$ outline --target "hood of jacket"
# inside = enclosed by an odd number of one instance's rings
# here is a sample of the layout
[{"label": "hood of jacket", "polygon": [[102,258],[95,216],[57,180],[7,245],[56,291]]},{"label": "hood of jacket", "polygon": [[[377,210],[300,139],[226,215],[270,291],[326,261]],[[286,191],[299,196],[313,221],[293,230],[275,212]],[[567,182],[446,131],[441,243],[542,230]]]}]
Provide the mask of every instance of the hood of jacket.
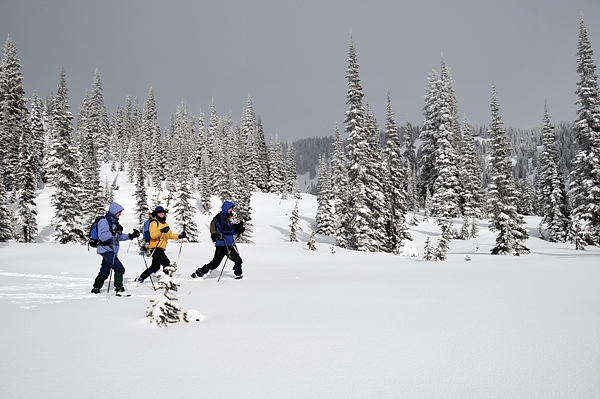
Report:
[{"label": "hood of jacket", "polygon": [[112,217],[116,219],[115,216],[117,214],[120,212],[122,212],[124,208],[119,204],[115,202],[114,202],[110,204],[108,212],[109,212]]},{"label": "hood of jacket", "polygon": [[225,201],[222,206],[222,213],[226,214],[227,216],[228,209],[234,207],[235,205],[233,202],[229,201]]}]

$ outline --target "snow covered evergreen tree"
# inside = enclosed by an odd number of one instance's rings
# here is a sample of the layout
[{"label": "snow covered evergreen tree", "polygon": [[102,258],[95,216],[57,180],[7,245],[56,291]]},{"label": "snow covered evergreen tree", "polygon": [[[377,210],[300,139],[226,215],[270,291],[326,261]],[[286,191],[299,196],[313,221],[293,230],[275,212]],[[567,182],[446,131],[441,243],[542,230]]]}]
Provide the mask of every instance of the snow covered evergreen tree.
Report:
[{"label": "snow covered evergreen tree", "polygon": [[554,127],[551,123],[547,104],[545,102],[542,130],[543,149],[541,153],[537,170],[538,198],[538,202],[543,218],[540,224],[540,230],[543,230],[541,225],[545,225],[545,231],[541,231],[540,238],[544,237],[551,242],[566,242],[570,223],[569,214],[564,182],[562,180],[558,167],[558,156],[555,144],[555,139]]},{"label": "snow covered evergreen tree", "polygon": [[146,316],[160,327],[166,326],[180,322],[182,320],[181,313],[181,308],[178,302],[177,292],[180,285],[177,279],[173,275],[176,270],[175,266],[172,265],[164,268],[168,274],[161,272],[158,273],[157,287],[156,290],[159,293],[152,298],[146,312]]},{"label": "snow covered evergreen tree", "polygon": [[286,181],[285,185],[288,193],[291,193],[295,199],[301,199],[299,187],[297,180],[296,164],[295,159],[293,146],[292,142],[288,142],[288,146],[287,152],[285,169],[286,173]]},{"label": "snow covered evergreen tree", "polygon": [[158,188],[165,177],[164,171],[167,169],[167,163],[165,159],[162,138],[162,133],[158,119],[156,106],[153,89],[151,86],[145,101],[143,110],[141,132],[144,142],[143,149],[144,153],[144,157],[153,161],[143,163],[147,168],[148,173],[153,186]]},{"label": "snow covered evergreen tree", "polygon": [[134,196],[136,200],[136,205],[134,211],[137,216],[139,224],[143,224],[151,210],[148,205],[148,198],[146,188],[146,173],[143,166],[144,164],[144,147],[140,137],[138,136],[137,140],[134,141],[137,149],[137,158],[135,162],[134,179],[135,188]]},{"label": "snow covered evergreen tree", "polygon": [[435,162],[435,152],[437,136],[437,121],[436,121],[438,110],[436,101],[439,94],[439,76],[434,69],[428,77],[425,99],[424,114],[425,118],[420,133],[421,144],[419,148],[421,156],[419,166],[419,196],[421,203],[425,203],[427,198],[431,197],[434,182],[438,175]]},{"label": "snow covered evergreen tree", "polygon": [[29,129],[22,129],[21,134],[19,148],[19,159],[20,163],[18,171],[19,177],[18,188],[19,186],[18,201],[19,230],[21,241],[29,243],[34,241],[38,233],[36,195],[36,185],[37,159],[35,155],[34,143],[32,133]]},{"label": "snow covered evergreen tree", "polygon": [[86,91],[86,94],[81,104],[78,119],[77,127],[79,151],[81,155],[81,178],[82,182],[81,191],[82,196],[80,200],[83,212],[82,219],[84,226],[91,225],[96,216],[103,214],[108,204],[106,204],[100,179],[99,147],[98,145],[99,133],[95,131],[98,120],[97,115],[97,111]]},{"label": "snow covered evergreen tree", "polygon": [[85,238],[84,228],[81,224],[82,207],[80,202],[81,196],[81,178],[79,174],[79,159],[76,147],[73,142],[72,135],[73,128],[71,122],[73,118],[68,102],[66,78],[64,67],[61,72],[53,109],[53,140],[50,155],[51,160],[49,166],[53,171],[54,180],[52,184],[57,188],[51,198],[51,204],[56,209],[51,224],[54,228],[54,241],[62,244],[78,242],[83,242]]},{"label": "snow covered evergreen tree", "polygon": [[512,166],[510,149],[506,137],[506,133],[503,129],[495,87],[493,87],[491,109],[492,113],[491,124],[488,132],[490,139],[490,154],[489,158],[490,170],[490,181],[488,187],[488,208],[491,214],[489,227],[490,231],[497,232],[496,245],[490,252],[495,255],[520,255],[530,253],[524,242],[530,237],[524,226],[525,222],[522,216],[518,213],[516,204],[519,198],[512,175]]},{"label": "snow covered evergreen tree", "polygon": [[110,133],[110,126],[107,112],[103,96],[103,91],[98,68],[95,71],[92,88],[89,99],[89,108],[87,112],[87,119],[86,121],[88,133],[96,144],[98,149],[98,161],[104,163],[109,162],[111,156],[109,143]]},{"label": "snow covered evergreen tree", "polygon": [[237,236],[236,240],[239,242],[252,243],[251,239],[253,234],[251,199],[250,180],[244,169],[243,159],[244,149],[244,135],[239,131],[230,142],[235,143],[229,150],[231,154],[231,159],[229,168],[230,172],[231,191],[231,198],[236,205],[234,222],[244,222],[245,230],[242,234]]},{"label": "snow covered evergreen tree", "polygon": [[31,118],[30,116],[33,149],[33,153],[35,168],[35,173],[36,183],[39,188],[46,180],[44,166],[46,129],[45,128],[45,108],[43,102],[36,92],[34,92],[31,104]]},{"label": "snow covered evergreen tree", "polygon": [[366,179],[365,184],[370,216],[369,223],[373,245],[370,251],[386,251],[390,250],[387,234],[389,216],[388,203],[388,199],[385,194],[387,178],[381,178],[388,173],[387,166],[381,155],[381,149],[379,135],[379,128],[375,117],[367,103],[365,115],[364,133],[368,144],[365,156],[366,164]]},{"label": "snow covered evergreen tree", "polygon": [[186,231],[189,242],[198,242],[198,228],[194,218],[195,213],[197,209],[193,203],[195,201],[193,193],[193,166],[195,163],[195,150],[196,145],[193,141],[192,121],[188,115],[186,103],[182,103],[178,108],[177,112],[174,136],[176,147],[173,149],[178,166],[178,171],[175,177],[177,192],[173,209],[175,219],[180,227]]},{"label": "snow covered evergreen tree", "polygon": [[460,193],[460,199],[461,213],[468,218],[476,218],[481,216],[481,210],[484,200],[481,177],[482,173],[482,169],[480,164],[477,159],[477,155],[473,133],[473,129],[467,117],[465,115],[461,129],[461,139],[459,179],[462,189]]},{"label": "snow covered evergreen tree", "polygon": [[406,172],[405,186],[405,190],[407,206],[407,210],[417,211],[419,206],[418,199],[418,186],[417,188],[418,179],[417,175],[418,167],[413,137],[412,134],[412,125],[406,120],[403,129],[404,149],[402,156]]},{"label": "snow covered evergreen tree", "polygon": [[368,156],[371,150],[369,146],[372,141],[367,135],[365,116],[366,112],[362,104],[363,93],[358,72],[359,67],[354,44],[351,38],[349,50],[348,65],[346,76],[348,81],[347,102],[349,108],[345,115],[345,131],[348,135],[347,151],[348,157],[348,183],[349,191],[347,196],[345,229],[347,235],[346,239],[348,248],[363,251],[378,251],[380,242],[373,237],[371,207],[369,203],[368,188]]},{"label": "snow covered evergreen tree", "polygon": [[387,107],[385,131],[386,145],[384,152],[384,158],[387,166],[384,192],[386,193],[387,199],[387,203],[388,215],[386,232],[389,245],[387,250],[398,254],[405,240],[412,240],[406,224],[407,205],[406,200],[406,174],[404,162],[403,162],[397,124],[393,116],[390,95],[388,91],[387,100]]},{"label": "snow covered evergreen tree", "polygon": [[427,261],[431,261],[435,260],[435,253],[434,249],[431,245],[429,236],[427,236],[426,239],[423,254],[423,258]]},{"label": "snow covered evergreen tree", "polygon": [[10,240],[14,235],[14,229],[12,223],[12,217],[8,207],[8,201],[5,188],[1,178],[0,180],[0,242],[6,242]]},{"label": "snow covered evergreen tree", "polygon": [[273,193],[282,194],[286,178],[285,173],[285,165],[282,147],[276,133],[275,138],[271,137],[270,140],[268,149],[269,153],[268,159],[269,165],[268,170],[269,174],[268,189],[269,192]]},{"label": "snow covered evergreen tree", "polygon": [[581,227],[576,229],[581,235],[581,239],[592,245],[600,246],[600,158],[598,154],[600,154],[600,95],[596,70],[596,65],[593,59],[593,52],[584,22],[581,16],[578,44],[577,63],[577,71],[580,77],[576,93],[578,97],[577,103],[579,107],[574,125],[576,136],[577,153],[573,161],[573,169],[570,175],[571,180],[569,194],[572,201],[572,207],[573,223],[578,222],[584,223]]},{"label": "snow covered evergreen tree", "polygon": [[302,230],[300,226],[299,225],[298,201],[296,201],[290,217],[290,242],[298,242],[299,240],[297,236],[297,232]]},{"label": "snow covered evergreen tree", "polygon": [[18,169],[20,164],[19,157],[19,144],[23,134],[30,136],[29,112],[22,82],[21,67],[16,46],[9,35],[5,43],[4,56],[0,63],[0,140],[2,144],[0,148],[0,167],[5,187],[8,192],[18,189],[19,184],[18,180],[19,176]]},{"label": "snow covered evergreen tree", "polygon": [[348,195],[348,187],[347,170],[345,160],[344,148],[339,128],[336,122],[335,131],[335,135],[334,148],[332,156],[332,175],[331,180],[333,203],[335,222],[334,226],[335,230],[334,234],[335,236],[337,245],[343,248],[347,247],[346,217],[347,213]]},{"label": "snow covered evergreen tree", "polygon": [[335,220],[333,212],[331,181],[329,169],[325,155],[323,154],[320,161],[317,174],[318,178],[317,191],[318,191],[317,206],[317,210],[315,218],[316,228],[317,233],[328,236],[333,236],[335,233]]}]

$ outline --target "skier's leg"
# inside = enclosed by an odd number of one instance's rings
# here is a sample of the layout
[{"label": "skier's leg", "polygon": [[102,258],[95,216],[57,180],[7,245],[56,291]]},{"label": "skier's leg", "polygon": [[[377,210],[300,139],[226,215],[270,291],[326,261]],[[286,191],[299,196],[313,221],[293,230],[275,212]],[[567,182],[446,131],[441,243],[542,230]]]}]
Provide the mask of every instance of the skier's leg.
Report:
[{"label": "skier's leg", "polygon": [[215,253],[212,261],[208,263],[208,264],[204,266],[210,271],[214,270],[219,267],[223,259],[227,254],[227,248],[224,246],[216,246],[215,249]]},{"label": "skier's leg", "polygon": [[151,273],[155,273],[159,270],[161,265],[160,260],[160,254],[161,252],[164,256],[164,252],[161,248],[156,248],[153,253],[152,258],[152,263],[150,267],[142,272],[140,276],[140,278],[144,279],[144,280],[149,277]]},{"label": "skier's leg", "polygon": [[115,272],[114,275],[114,284],[115,290],[116,292],[120,292],[124,291],[123,281],[123,277],[125,272],[125,269],[120,260],[116,257],[115,256],[113,268]]},{"label": "skier's leg", "polygon": [[156,251],[155,257],[156,261],[158,264],[158,269],[156,270],[160,269],[160,266],[165,267],[170,265],[171,263],[164,250],[158,250],[160,251]]},{"label": "skier's leg", "polygon": [[101,253],[102,261],[99,273],[95,279],[93,286],[92,293],[99,293],[105,281],[109,276],[110,271],[112,264],[113,252]]},{"label": "skier's leg", "polygon": [[243,262],[235,246],[231,247],[230,246],[229,258],[234,264],[233,270],[235,276],[241,276],[242,274],[242,264]]}]

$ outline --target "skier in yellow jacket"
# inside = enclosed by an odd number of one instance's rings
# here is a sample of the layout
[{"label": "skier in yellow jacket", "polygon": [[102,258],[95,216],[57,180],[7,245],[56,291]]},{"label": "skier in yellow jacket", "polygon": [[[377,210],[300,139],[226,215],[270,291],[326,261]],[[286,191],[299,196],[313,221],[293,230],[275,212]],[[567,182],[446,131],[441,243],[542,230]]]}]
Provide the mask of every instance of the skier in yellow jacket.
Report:
[{"label": "skier in yellow jacket", "polygon": [[155,273],[159,270],[161,265],[164,267],[170,265],[171,263],[165,253],[168,239],[182,239],[186,237],[185,231],[179,234],[174,233],[167,224],[166,219],[167,210],[158,205],[152,213],[153,220],[149,224],[148,230],[150,234],[150,241],[149,248],[152,253],[152,263],[149,269],[147,269],[139,276],[137,280],[139,283],[143,283],[146,278],[148,278],[151,273]]}]

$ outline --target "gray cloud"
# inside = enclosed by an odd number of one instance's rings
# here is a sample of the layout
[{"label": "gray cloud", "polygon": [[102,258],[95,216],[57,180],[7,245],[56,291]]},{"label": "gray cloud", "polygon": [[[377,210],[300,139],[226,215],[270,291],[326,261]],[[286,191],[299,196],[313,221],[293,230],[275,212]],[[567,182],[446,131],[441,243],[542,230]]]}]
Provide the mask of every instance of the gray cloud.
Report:
[{"label": "gray cloud", "polygon": [[65,67],[72,111],[76,112],[86,89],[91,87],[95,68],[99,68],[108,110],[112,114],[128,93],[143,103],[150,87],[154,88],[161,125],[166,126],[177,105],[186,100],[190,112],[208,114],[212,98],[220,115],[231,113],[238,121],[249,93],[262,117],[267,137],[277,132],[282,140],[332,134],[336,121],[341,125],[346,111],[346,63],[350,34],[356,45],[365,99],[383,124],[386,94],[390,90],[397,121],[421,124],[423,100],[428,72],[439,69],[441,53],[453,73],[460,112],[477,125],[489,124],[492,82],[496,85],[504,125],[526,128],[541,125],[544,99],[548,101],[553,122],[575,119],[576,48],[580,16],[582,12],[597,60],[600,53],[600,4],[597,0],[469,1],[328,1],[306,0],[302,2],[225,0],[221,1],[61,1],[3,0],[0,4],[0,41],[11,35],[18,48],[27,95],[35,90],[43,97],[56,89],[61,67]]}]

